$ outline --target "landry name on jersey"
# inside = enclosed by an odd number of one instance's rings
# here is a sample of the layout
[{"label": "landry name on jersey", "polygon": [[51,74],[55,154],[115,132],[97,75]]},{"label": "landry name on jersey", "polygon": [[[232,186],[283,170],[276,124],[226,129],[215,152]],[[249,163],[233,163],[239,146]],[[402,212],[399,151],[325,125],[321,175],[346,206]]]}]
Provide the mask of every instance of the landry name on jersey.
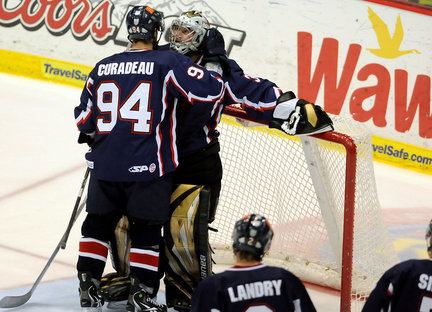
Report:
[{"label": "landry name on jersey", "polygon": [[240,301],[258,298],[264,297],[281,296],[281,291],[282,279],[276,280],[268,280],[249,283],[237,285],[237,286],[228,288],[228,292],[230,299],[232,303]]},{"label": "landry name on jersey", "polygon": [[218,312],[235,312],[242,311],[249,312],[256,311],[265,312],[282,311],[286,312],[291,311],[316,311],[305,288],[299,279],[291,273],[281,268],[273,267],[260,264],[260,265],[249,267],[234,267],[223,272],[212,276],[201,282],[198,287],[193,296],[192,312]]}]

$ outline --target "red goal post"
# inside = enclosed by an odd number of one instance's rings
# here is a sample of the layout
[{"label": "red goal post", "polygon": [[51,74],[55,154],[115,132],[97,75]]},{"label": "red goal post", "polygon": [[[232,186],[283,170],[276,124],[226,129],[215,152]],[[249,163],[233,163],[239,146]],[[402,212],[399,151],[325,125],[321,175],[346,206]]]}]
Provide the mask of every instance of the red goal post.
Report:
[{"label": "red goal post", "polygon": [[300,138],[286,135],[280,131],[271,129],[248,117],[242,109],[228,106],[219,128],[224,173],[220,201],[214,226],[220,231],[211,236],[211,242],[216,251],[216,261],[229,262],[231,258],[230,237],[234,220],[246,213],[257,212],[267,215],[275,228],[275,240],[269,254],[265,259],[268,263],[286,267],[305,281],[340,290],[341,296],[340,312],[359,310],[365,298],[382,273],[392,264],[397,261],[388,239],[387,232],[383,224],[377,196],[371,155],[370,136],[362,126],[346,119],[335,117],[335,131]]}]

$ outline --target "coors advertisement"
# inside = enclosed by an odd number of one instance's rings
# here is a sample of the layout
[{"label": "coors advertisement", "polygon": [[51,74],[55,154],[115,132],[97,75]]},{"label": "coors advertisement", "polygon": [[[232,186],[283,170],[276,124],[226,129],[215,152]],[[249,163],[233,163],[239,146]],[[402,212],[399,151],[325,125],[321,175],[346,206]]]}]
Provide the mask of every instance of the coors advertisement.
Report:
[{"label": "coors advertisement", "polygon": [[[103,45],[110,41],[117,45],[123,46],[127,45],[125,24],[124,19],[129,8],[135,5],[142,5],[143,1],[104,0],[100,1],[90,0],[1,0],[0,11],[0,25],[4,27],[13,27],[19,24],[29,31],[36,31],[44,26],[52,36],[60,36],[70,33],[77,40],[81,41],[91,37],[96,44]],[[213,9],[203,1],[167,1],[151,1],[145,3],[165,13],[165,25],[170,25],[172,18],[187,10],[198,9],[202,11],[214,27],[218,28],[223,34],[226,41],[228,54],[234,45],[241,46],[245,40],[246,32],[242,30],[233,28]]]}]

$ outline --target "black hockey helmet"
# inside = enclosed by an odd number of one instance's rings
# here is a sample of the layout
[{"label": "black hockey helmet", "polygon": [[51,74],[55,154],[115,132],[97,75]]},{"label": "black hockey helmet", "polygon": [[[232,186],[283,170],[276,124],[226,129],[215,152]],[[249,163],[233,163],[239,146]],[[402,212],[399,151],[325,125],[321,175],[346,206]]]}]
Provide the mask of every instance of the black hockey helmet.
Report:
[{"label": "black hockey helmet", "polygon": [[164,29],[164,18],[163,13],[154,9],[149,6],[135,6],[128,12],[126,20],[129,41],[142,40],[149,41],[158,42],[162,33]]},{"label": "black hockey helmet", "polygon": [[264,216],[257,214],[250,214],[237,221],[235,224],[232,236],[233,242],[233,248],[235,252],[240,251],[244,251],[252,254],[261,259],[268,250],[269,250],[273,236],[273,231],[269,222]]},{"label": "black hockey helmet", "polygon": [[425,236],[427,247],[427,251],[430,253],[432,253],[432,220],[431,220],[427,227]]}]

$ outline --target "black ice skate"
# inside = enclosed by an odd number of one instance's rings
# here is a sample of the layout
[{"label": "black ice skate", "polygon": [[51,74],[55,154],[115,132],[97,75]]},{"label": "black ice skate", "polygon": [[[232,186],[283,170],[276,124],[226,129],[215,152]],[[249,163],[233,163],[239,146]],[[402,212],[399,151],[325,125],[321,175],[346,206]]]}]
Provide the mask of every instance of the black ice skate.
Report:
[{"label": "black ice skate", "polygon": [[102,298],[98,295],[99,281],[92,278],[90,273],[84,272],[78,272],[79,283],[79,287],[80,301],[82,311],[91,312],[102,312],[102,308],[103,302]]},{"label": "black ice skate", "polygon": [[151,297],[151,290],[147,287],[142,284],[140,284],[138,279],[131,277],[131,290],[128,301],[126,309],[130,312],[167,312],[167,308],[164,304],[159,304],[156,300]]}]

